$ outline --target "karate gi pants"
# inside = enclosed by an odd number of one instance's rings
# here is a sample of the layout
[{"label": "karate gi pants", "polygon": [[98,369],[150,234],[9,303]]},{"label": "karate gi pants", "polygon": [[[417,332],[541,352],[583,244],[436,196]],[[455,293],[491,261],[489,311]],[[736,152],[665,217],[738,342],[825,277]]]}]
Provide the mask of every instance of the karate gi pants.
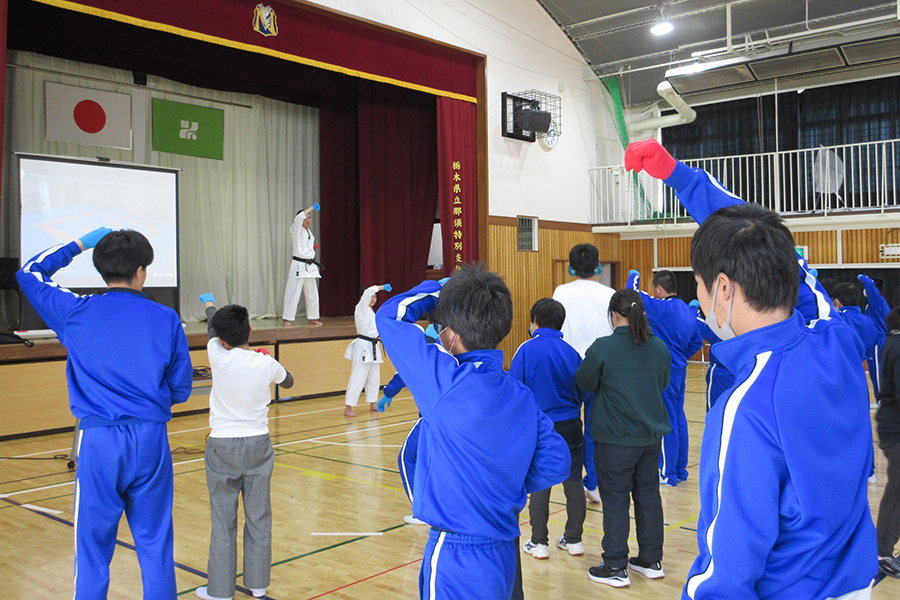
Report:
[{"label": "karate gi pants", "polygon": [[284,300],[283,319],[289,321],[295,321],[297,310],[301,296],[305,298],[306,314],[307,319],[316,320],[320,318],[319,307],[319,299],[317,285],[318,278],[312,277],[304,277],[298,278],[289,273],[285,291]]},{"label": "karate gi pants", "polygon": [[659,459],[659,476],[669,485],[676,486],[679,481],[686,481],[688,477],[687,467],[689,443],[688,431],[684,405],[686,373],[685,369],[671,371],[669,386],[664,390],[662,395],[673,431],[663,438],[662,449]]},{"label": "karate gi pants", "polygon": [[173,468],[166,423],[142,422],[128,425],[95,427],[82,429],[78,453],[74,509],[75,531],[75,600],[106,599],[110,580],[109,566],[115,549],[119,523],[124,510],[131,531],[141,569],[143,597],[148,600],[176,600],[175,570],[173,555]]},{"label": "karate gi pants", "polygon": [[366,362],[354,359],[352,363],[351,373],[345,397],[345,405],[350,406],[356,406],[361,392],[365,388],[366,401],[369,403],[374,403],[378,401],[378,396],[380,385],[380,367],[381,363],[373,362]]},{"label": "karate gi pants", "polygon": [[255,436],[238,438],[208,438],[205,456],[206,474],[210,499],[211,531],[208,566],[208,594],[217,598],[230,598],[235,595],[237,566],[237,524],[239,496],[243,498],[245,520],[243,534],[243,578],[246,588],[267,588],[270,582],[272,517],[270,491],[271,479],[274,463],[274,451],[269,434]]}]

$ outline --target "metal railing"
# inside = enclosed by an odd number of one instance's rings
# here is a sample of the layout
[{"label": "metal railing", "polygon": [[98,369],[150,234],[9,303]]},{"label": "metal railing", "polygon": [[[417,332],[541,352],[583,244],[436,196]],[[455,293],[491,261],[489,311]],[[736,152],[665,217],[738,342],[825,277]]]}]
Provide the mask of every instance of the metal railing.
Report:
[{"label": "metal railing", "polygon": [[[900,140],[885,141],[773,153],[733,156],[682,161],[689,166],[703,169],[720,181],[725,188],[748,202],[755,202],[785,215],[824,215],[864,211],[884,211],[900,208]],[[591,193],[590,219],[593,224],[630,224],[644,222],[677,222],[691,219],[678,200],[672,189],[643,173],[636,175],[625,170],[623,165],[589,169]]]}]

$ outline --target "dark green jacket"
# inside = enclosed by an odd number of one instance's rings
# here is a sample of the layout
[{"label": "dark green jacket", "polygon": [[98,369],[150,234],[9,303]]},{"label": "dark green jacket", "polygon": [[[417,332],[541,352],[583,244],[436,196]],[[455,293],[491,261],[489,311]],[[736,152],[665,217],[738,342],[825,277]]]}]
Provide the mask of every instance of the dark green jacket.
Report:
[{"label": "dark green jacket", "polygon": [[599,338],[588,348],[584,360],[576,373],[576,383],[579,388],[594,393],[591,415],[592,436],[595,442],[631,446],[646,446],[656,443],[672,430],[662,398],[662,393],[669,383],[671,361],[669,351],[661,340],[651,334],[646,343],[636,346],[629,327],[619,326],[611,336]]}]

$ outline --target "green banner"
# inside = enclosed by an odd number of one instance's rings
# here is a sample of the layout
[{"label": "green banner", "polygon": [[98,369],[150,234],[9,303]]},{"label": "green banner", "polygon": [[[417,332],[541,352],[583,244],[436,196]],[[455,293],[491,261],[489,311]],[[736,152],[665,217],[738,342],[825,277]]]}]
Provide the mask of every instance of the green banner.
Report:
[{"label": "green banner", "polygon": [[217,159],[221,161],[224,157],[224,114],[223,110],[164,100],[153,98],[152,103],[152,147],[154,151]]}]

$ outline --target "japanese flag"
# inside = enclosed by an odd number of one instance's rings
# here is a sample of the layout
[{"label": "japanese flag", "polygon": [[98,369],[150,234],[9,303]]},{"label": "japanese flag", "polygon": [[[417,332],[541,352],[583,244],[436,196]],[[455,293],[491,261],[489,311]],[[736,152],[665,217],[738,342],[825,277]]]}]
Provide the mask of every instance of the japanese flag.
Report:
[{"label": "japanese flag", "polygon": [[131,95],[66,85],[50,82],[45,82],[46,134],[47,140],[128,149],[132,148],[131,129]]}]

